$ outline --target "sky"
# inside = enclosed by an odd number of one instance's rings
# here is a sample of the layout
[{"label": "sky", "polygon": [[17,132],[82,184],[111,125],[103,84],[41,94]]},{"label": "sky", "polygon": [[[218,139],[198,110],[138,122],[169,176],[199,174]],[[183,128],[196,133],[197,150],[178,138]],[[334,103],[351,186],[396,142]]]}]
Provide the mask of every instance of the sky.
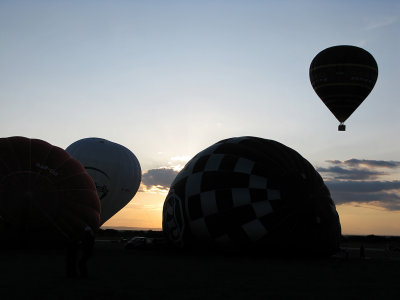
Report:
[{"label": "sky", "polygon": [[[18,1],[0,0],[0,137],[21,136],[41,139],[63,148],[82,138],[99,137],[124,145],[136,155],[143,171],[141,187],[131,202],[103,226],[116,227],[161,228],[162,206],[172,180],[187,161],[200,151],[225,138],[248,135],[276,140],[296,150],[318,170],[329,188],[338,210],[344,234],[400,235],[400,141],[398,137],[400,126],[399,84],[400,72],[400,2],[396,0],[369,0],[239,1],[233,0],[207,1],[134,1],[43,1]],[[314,92],[309,80],[309,66],[315,55],[324,49],[336,45],[352,45],[364,48],[374,56],[379,68],[378,82],[368,97],[346,122],[347,132],[337,132],[338,122]]]}]

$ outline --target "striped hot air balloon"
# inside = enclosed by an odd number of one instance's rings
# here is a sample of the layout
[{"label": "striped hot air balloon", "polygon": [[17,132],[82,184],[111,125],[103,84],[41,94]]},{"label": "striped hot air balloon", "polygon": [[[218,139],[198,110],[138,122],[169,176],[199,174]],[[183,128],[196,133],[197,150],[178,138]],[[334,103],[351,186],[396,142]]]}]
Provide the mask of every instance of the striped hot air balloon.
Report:
[{"label": "striped hot air balloon", "polygon": [[313,88],[317,94],[340,123],[339,130],[344,132],[345,128],[344,123],[365,99],[369,95],[375,84],[378,76],[378,67],[376,61],[370,53],[363,49],[358,47],[346,45],[341,45],[328,48],[317,54],[311,63],[309,71],[310,80]]}]

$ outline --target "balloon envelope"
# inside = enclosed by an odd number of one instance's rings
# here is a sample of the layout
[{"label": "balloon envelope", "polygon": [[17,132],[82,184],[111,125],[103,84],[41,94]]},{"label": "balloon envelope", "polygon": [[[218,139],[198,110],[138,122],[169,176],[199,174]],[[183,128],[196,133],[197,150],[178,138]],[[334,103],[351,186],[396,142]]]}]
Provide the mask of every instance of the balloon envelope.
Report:
[{"label": "balloon envelope", "polygon": [[317,54],[311,63],[309,73],[311,84],[317,94],[341,124],[346,121],[349,117],[365,99],[369,94],[375,85],[378,75],[378,67],[376,61],[370,53],[363,49],[358,47],[346,45],[341,45],[328,48]]},{"label": "balloon envelope", "polygon": [[65,150],[82,163],[87,171],[94,180],[101,203],[101,224],[103,224],[127,204],[131,201],[138,189],[141,181],[141,168],[139,162],[134,154],[127,148],[119,144],[100,138],[85,138],[74,142]]},{"label": "balloon envelope", "polygon": [[69,155],[65,150],[38,139],[31,139],[23,137],[11,137],[7,138],[0,138],[0,217],[3,223],[24,233],[47,233],[52,232],[57,234],[63,239],[75,239],[82,233],[85,227],[89,226],[95,230],[99,227],[100,215],[100,204],[93,181],[80,163]]},{"label": "balloon envelope", "polygon": [[302,251],[329,254],[338,251],[341,232],[339,217],[327,187],[318,173],[306,159],[290,148],[275,141],[253,137],[239,137],[220,141],[197,154],[180,172],[172,184],[163,206],[163,230],[170,242],[180,247],[206,245],[240,248],[245,247],[261,247],[267,251]]}]

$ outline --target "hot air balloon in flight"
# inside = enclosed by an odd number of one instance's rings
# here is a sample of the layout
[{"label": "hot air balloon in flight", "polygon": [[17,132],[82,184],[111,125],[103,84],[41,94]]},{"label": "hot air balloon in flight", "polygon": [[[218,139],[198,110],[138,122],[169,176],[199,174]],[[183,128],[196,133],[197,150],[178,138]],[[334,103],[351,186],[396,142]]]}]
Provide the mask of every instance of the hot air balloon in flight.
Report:
[{"label": "hot air balloon in flight", "polygon": [[339,217],[329,191],[319,174],[310,163],[294,150],[276,141],[247,136],[223,140],[205,149],[192,158],[177,175],[164,202],[162,226],[168,240],[178,247],[189,248],[206,246],[242,249],[256,248],[268,251],[282,253],[286,252],[324,254],[331,254],[338,251],[341,235],[341,229]]},{"label": "hot air balloon in flight", "polygon": [[317,54],[311,63],[309,71],[310,80],[313,88],[317,94],[341,124],[338,126],[339,131],[345,131],[345,125],[343,124],[365,99],[369,95],[377,80],[378,74],[378,67],[376,61],[370,53],[363,49],[358,47],[346,45],[341,45],[328,48]]},{"label": "hot air balloon in flight", "polygon": [[100,203],[94,182],[80,163],[69,155],[65,150],[38,139],[31,139],[24,137],[0,138],[0,216],[2,224],[22,236],[43,237],[47,240],[52,239],[61,241],[77,239],[88,225],[94,230],[99,229],[100,217]]},{"label": "hot air balloon in flight", "polygon": [[97,191],[100,198],[101,206],[101,219],[100,223],[103,224],[127,204],[131,201],[138,189],[141,181],[141,168],[138,160],[134,154],[127,148],[119,144],[100,138],[85,138],[75,142],[66,148],[66,151],[83,164],[83,165],[96,184]]}]

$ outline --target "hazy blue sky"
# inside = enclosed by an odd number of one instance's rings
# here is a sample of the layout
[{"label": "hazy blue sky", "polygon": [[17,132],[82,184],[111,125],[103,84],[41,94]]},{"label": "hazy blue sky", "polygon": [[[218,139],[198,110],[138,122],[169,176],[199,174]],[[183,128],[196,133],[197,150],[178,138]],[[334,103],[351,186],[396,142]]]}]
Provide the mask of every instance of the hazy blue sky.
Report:
[{"label": "hazy blue sky", "polygon": [[[367,208],[382,215],[382,221],[392,216],[398,222],[382,228],[381,232],[400,232],[400,142],[398,136],[400,125],[399,85],[400,71],[400,2],[387,0],[291,1],[14,1],[0,0],[0,129],[2,137],[18,135],[42,139],[64,148],[80,138],[101,137],[124,145],[136,154],[145,173],[150,171],[155,176],[143,176],[157,182],[157,169],[163,167],[176,168],[204,148],[222,139],[235,136],[250,135],[277,140],[298,151],[318,169],[327,181],[341,214],[344,232],[365,232],[368,221],[362,214]],[[337,132],[338,122],[315,94],[309,81],[308,69],[312,59],[320,51],[328,47],[341,44],[360,46],[373,54],[379,66],[379,77],[374,90],[347,122],[347,132]],[[156,199],[138,195],[125,211],[152,209],[159,218],[164,193]],[[360,219],[361,229],[353,230],[350,219],[350,209]],[[161,171],[159,184],[168,187],[164,180],[167,172]],[[137,226],[137,220],[132,216],[132,226]]]}]

